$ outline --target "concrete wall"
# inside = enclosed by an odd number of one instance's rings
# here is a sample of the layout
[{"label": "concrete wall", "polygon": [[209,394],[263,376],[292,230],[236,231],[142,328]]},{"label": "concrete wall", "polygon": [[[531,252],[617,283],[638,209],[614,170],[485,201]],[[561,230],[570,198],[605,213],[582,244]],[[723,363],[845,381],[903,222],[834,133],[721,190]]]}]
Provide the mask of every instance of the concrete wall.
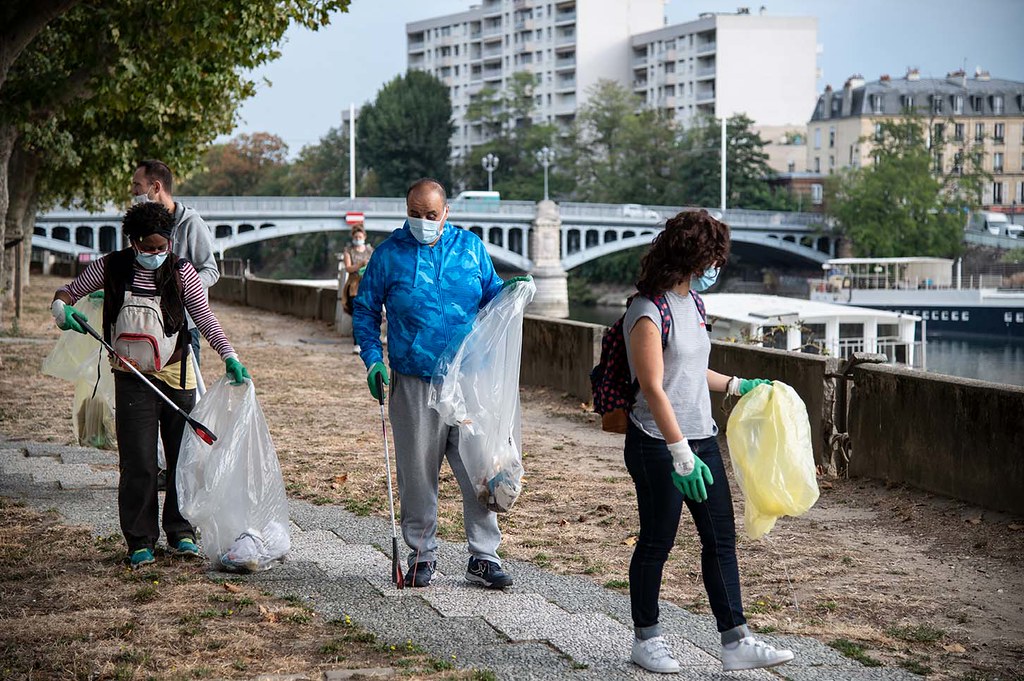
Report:
[{"label": "concrete wall", "polygon": [[550,387],[573,395],[585,402],[591,402],[590,372],[600,357],[601,340],[605,327],[600,325],[529,315],[525,316],[523,330],[523,349],[521,369],[521,383]]},{"label": "concrete wall", "polygon": [[[816,462],[823,465],[827,464],[829,439],[832,433],[831,417],[832,409],[832,382],[825,374],[837,372],[838,359],[718,341],[713,341],[709,367],[720,373],[748,378],[765,378],[781,381],[793,387],[806,405],[811,428],[813,449]],[[720,430],[724,433],[729,414],[723,410],[723,394],[712,393],[713,414]],[[726,403],[732,405],[737,398],[730,398]]]},{"label": "concrete wall", "polygon": [[972,380],[933,375],[885,366],[865,366],[855,369],[849,425],[853,449],[850,465],[851,474],[899,482],[994,509],[1024,515],[1024,388]]},{"label": "concrete wall", "polygon": [[334,323],[337,292],[334,288],[322,288],[284,283],[272,280],[250,278],[246,279],[222,276],[210,290],[210,296],[214,300],[241,304],[277,313]]}]

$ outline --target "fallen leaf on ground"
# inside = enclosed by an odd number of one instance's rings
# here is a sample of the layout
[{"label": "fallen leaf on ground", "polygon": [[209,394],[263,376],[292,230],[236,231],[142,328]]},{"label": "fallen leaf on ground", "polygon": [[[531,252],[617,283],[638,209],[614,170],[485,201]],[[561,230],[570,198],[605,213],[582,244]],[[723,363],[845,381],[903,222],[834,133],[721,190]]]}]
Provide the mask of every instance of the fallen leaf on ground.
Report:
[{"label": "fallen leaf on ground", "polygon": [[241,587],[238,586],[230,582],[225,582],[223,585],[225,589],[229,592],[234,593],[238,593],[242,591]]},{"label": "fallen leaf on ground", "polygon": [[962,654],[966,652],[965,646],[957,643],[952,643],[950,644],[946,644],[942,646],[944,650],[950,653],[957,654]]}]

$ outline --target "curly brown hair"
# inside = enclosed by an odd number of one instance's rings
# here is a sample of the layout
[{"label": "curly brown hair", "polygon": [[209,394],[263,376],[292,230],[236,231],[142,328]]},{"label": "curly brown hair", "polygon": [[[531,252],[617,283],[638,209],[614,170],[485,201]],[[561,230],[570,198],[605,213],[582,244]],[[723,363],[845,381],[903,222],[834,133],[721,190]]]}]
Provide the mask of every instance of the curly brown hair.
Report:
[{"label": "curly brown hair", "polygon": [[641,275],[635,286],[639,292],[648,297],[662,294],[695,275],[702,273],[713,264],[723,265],[728,259],[730,247],[729,227],[712,216],[705,210],[693,211],[684,211],[667,220],[665,229],[655,237],[650,248],[641,261]]}]

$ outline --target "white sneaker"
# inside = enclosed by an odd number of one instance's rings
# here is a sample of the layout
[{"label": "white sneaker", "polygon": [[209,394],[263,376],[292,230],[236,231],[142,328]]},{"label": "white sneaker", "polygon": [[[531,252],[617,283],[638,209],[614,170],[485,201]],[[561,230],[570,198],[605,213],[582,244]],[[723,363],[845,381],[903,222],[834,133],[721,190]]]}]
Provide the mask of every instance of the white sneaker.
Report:
[{"label": "white sneaker", "polygon": [[632,662],[649,671],[660,673],[676,673],[680,672],[680,666],[674,658],[666,641],[663,637],[657,636],[646,640],[634,639],[631,655]]},{"label": "white sneaker", "polygon": [[360,346],[358,345],[354,345],[353,348],[352,353],[355,354],[360,354],[361,350]]},{"label": "white sneaker", "polygon": [[755,669],[773,667],[794,660],[794,654],[788,650],[779,650],[764,642],[759,640],[752,636],[747,636],[737,642],[722,646],[722,662],[724,671],[731,671]]}]

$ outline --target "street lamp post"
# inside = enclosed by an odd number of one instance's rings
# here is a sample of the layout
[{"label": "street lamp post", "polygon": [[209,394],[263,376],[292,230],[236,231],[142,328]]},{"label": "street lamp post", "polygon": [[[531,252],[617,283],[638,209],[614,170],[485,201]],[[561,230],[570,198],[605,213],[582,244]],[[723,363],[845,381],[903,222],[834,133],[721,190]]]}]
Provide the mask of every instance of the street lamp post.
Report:
[{"label": "street lamp post", "polygon": [[482,160],[482,166],[488,174],[488,191],[492,191],[492,175],[499,165],[500,160],[499,157],[492,153],[488,153]]},{"label": "street lamp post", "polygon": [[554,151],[546,146],[536,152],[536,157],[539,163],[543,166],[544,172],[544,201],[549,200],[548,181],[548,167],[552,164],[555,157]]}]

